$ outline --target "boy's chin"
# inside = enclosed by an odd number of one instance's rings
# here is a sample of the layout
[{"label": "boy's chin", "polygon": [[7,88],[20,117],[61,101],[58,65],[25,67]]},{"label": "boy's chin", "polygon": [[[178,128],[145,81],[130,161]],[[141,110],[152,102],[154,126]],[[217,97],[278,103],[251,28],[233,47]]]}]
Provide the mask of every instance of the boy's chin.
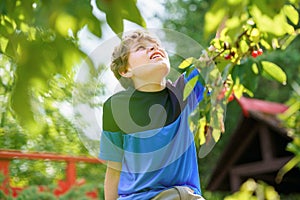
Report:
[{"label": "boy's chin", "polygon": [[154,66],[151,66],[158,69],[162,68],[160,69],[170,69],[170,63],[166,61],[162,60],[160,61],[152,64],[150,64]]},{"label": "boy's chin", "polygon": [[158,73],[163,75],[163,76],[168,74],[170,70],[170,64],[167,62],[154,62],[156,63],[151,63],[144,65],[138,67],[134,69],[134,73],[137,74],[146,74],[152,76],[150,75],[156,74]]},{"label": "boy's chin", "polygon": [[153,68],[153,72],[156,73],[160,73],[165,76],[169,73],[170,69],[170,65],[168,63],[160,62],[162,63],[157,63],[157,65]]}]

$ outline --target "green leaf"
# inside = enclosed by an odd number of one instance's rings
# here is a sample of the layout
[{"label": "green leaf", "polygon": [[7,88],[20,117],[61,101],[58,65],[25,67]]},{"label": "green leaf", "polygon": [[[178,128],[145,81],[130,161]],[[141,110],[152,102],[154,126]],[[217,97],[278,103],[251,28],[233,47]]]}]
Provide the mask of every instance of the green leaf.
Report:
[{"label": "green leaf", "polygon": [[122,7],[121,9],[123,18],[133,22],[143,27],[146,27],[146,23],[141,14],[139,10],[136,5],[136,1],[134,0],[126,0],[128,1],[121,0],[120,3]]},{"label": "green leaf", "polygon": [[198,136],[200,140],[199,143],[200,146],[204,144],[206,141],[205,133],[206,119],[207,118],[203,117],[199,120],[199,123]]},{"label": "green leaf", "polygon": [[234,88],[233,86],[234,93],[237,98],[239,98],[243,96],[243,91],[244,93],[245,89],[244,85],[243,85],[239,83],[235,83]]},{"label": "green leaf", "polygon": [[0,51],[1,53],[4,52],[8,44],[8,39],[7,39],[4,37],[0,37]]},{"label": "green leaf", "polygon": [[221,136],[221,132],[220,129],[213,129],[212,135],[213,137],[215,142],[218,142]]},{"label": "green leaf", "polygon": [[223,4],[222,2],[216,1],[215,5],[214,5],[210,11],[205,14],[205,20],[204,31],[206,36],[209,36],[209,34],[212,34],[218,27],[224,18],[224,17],[226,14],[226,9]]},{"label": "green leaf", "polygon": [[190,57],[186,59],[179,64],[178,68],[180,69],[184,69],[190,67],[192,65],[195,58],[191,57]]},{"label": "green leaf", "polygon": [[249,46],[245,40],[241,40],[240,43],[240,47],[241,51],[243,54],[247,52],[248,52],[249,48]]},{"label": "green leaf", "polygon": [[291,34],[293,35],[288,35],[286,39],[282,41],[281,42],[281,49],[284,50],[293,42],[291,41],[295,41],[293,40],[299,35],[297,34]]},{"label": "green leaf", "polygon": [[252,65],[252,72],[253,70],[254,74],[258,75],[256,74],[259,74],[259,70],[257,65],[258,64],[254,63]]},{"label": "green leaf", "polygon": [[99,9],[106,13],[106,18],[107,22],[114,32],[118,34],[119,33],[123,32],[124,26],[123,20],[126,19],[144,27],[146,27],[146,23],[141,15],[139,10],[136,5],[136,1],[134,0],[109,0],[111,1],[103,0],[98,0],[97,3],[99,5]]},{"label": "green leaf", "polygon": [[121,17],[121,9],[119,5],[115,3],[114,2],[111,6],[111,10],[110,8],[107,12],[106,10],[106,18],[107,22],[112,29],[116,34],[123,32],[124,27],[122,15]]},{"label": "green leaf", "polygon": [[253,28],[250,34],[250,38],[254,43],[258,43],[258,42],[260,38],[260,32],[257,28]]},{"label": "green leaf", "polygon": [[261,64],[262,64],[263,72],[264,72],[271,78],[285,85],[287,80],[287,77],[284,71],[277,65],[271,62],[267,61],[262,61]]},{"label": "green leaf", "polygon": [[220,39],[219,38],[215,38],[211,40],[211,45],[212,45],[217,49],[221,49],[222,47],[220,41]]},{"label": "green leaf", "polygon": [[97,6],[98,4],[100,10],[104,12],[106,15],[106,20],[108,24],[111,28],[116,34],[123,32],[124,27],[122,13],[121,5],[119,4],[118,0],[113,0],[109,1],[105,0],[98,0],[97,2]]},{"label": "green leaf", "polygon": [[268,50],[272,49],[271,48],[271,46],[266,40],[262,39],[261,38],[260,42],[262,46],[263,46]]},{"label": "green leaf", "polygon": [[69,35],[68,31],[71,30],[74,32],[76,32],[78,29],[77,25],[77,21],[75,17],[66,13],[61,12],[57,17],[55,25],[56,31],[62,35],[66,37]]},{"label": "green leaf", "polygon": [[281,12],[277,14],[273,17],[266,15],[266,13],[261,10],[255,5],[253,5],[250,9],[250,13],[253,17],[258,29],[262,32],[266,32],[274,34],[276,36],[282,36],[286,34],[291,34],[294,32],[294,28],[287,22],[285,14]]},{"label": "green leaf", "polygon": [[299,21],[299,15],[296,9],[291,5],[285,5],[283,8],[283,10],[285,14],[294,25],[297,25]]},{"label": "green leaf", "polygon": [[7,56],[15,58],[17,56],[16,47],[17,45],[15,41],[10,40],[10,42],[9,40],[6,46],[5,51],[4,51]]},{"label": "green leaf", "polygon": [[242,0],[227,0],[228,4],[231,5],[238,5],[242,3],[244,1]]},{"label": "green leaf", "polygon": [[198,76],[196,76],[194,77],[186,83],[184,90],[183,97],[184,100],[186,100],[186,99],[190,94],[193,90],[198,80]]},{"label": "green leaf", "polygon": [[227,28],[232,29],[239,27],[240,27],[241,23],[241,21],[240,16],[233,16],[233,17],[227,20],[226,23]]},{"label": "green leaf", "polygon": [[286,111],[278,116],[280,119],[285,120],[286,120],[294,115],[296,115],[294,114],[300,110],[300,102],[296,102],[290,106],[289,107]]}]

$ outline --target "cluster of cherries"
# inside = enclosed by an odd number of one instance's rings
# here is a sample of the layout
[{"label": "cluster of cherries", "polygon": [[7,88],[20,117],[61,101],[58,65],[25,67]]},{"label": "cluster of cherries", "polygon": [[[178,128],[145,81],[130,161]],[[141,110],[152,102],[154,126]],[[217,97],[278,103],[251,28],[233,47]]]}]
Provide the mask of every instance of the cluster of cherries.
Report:
[{"label": "cluster of cherries", "polygon": [[[224,82],[224,86],[220,92],[217,97],[218,100],[223,100],[221,99],[225,98],[226,94],[227,93],[229,89],[227,84],[225,83]],[[234,91],[231,91],[231,92],[228,97],[227,101],[229,102],[233,101],[235,97],[234,95]]]},{"label": "cluster of cherries", "polygon": [[[262,55],[263,53],[263,49],[259,48],[258,49],[252,50],[251,55],[254,59],[255,58]],[[221,91],[217,98],[219,100],[223,99],[228,91],[229,88],[225,85]],[[229,54],[225,54],[224,57],[226,60],[230,60],[231,58],[235,56],[235,52],[231,50]],[[233,90],[229,95],[227,101],[229,102],[233,100],[234,100],[235,96]],[[228,49],[230,48],[228,43],[226,41],[224,44],[224,48],[223,52]],[[222,53],[221,51],[219,55]]]},{"label": "cluster of cherries", "polygon": [[263,54],[263,50],[260,48],[257,50],[253,50],[251,54],[252,57],[255,58],[258,56],[259,56]]},{"label": "cluster of cherries", "polygon": [[[263,54],[263,49],[259,48],[260,49],[254,50],[252,51],[251,54],[252,57],[255,58]],[[235,54],[235,52],[230,52],[229,54],[225,54],[224,57],[226,60],[230,60]]]}]

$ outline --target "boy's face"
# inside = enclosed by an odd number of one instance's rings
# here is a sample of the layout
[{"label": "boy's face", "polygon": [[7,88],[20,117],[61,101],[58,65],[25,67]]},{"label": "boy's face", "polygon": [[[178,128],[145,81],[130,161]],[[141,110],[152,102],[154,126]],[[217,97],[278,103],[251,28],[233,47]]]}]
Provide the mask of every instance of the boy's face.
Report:
[{"label": "boy's face", "polygon": [[133,79],[137,78],[151,81],[152,78],[154,82],[159,80],[157,79],[164,79],[169,72],[170,68],[170,64],[167,52],[156,42],[147,40],[139,41],[132,45],[128,58],[128,69],[132,74],[131,78]]}]

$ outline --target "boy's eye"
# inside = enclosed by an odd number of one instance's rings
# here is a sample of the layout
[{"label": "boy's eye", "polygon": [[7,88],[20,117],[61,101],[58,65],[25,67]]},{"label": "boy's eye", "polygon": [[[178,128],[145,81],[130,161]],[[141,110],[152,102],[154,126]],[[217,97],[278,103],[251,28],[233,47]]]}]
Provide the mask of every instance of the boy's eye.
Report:
[{"label": "boy's eye", "polygon": [[137,47],[136,46],[136,51],[142,50],[146,49],[146,47],[142,45],[141,45]]}]

